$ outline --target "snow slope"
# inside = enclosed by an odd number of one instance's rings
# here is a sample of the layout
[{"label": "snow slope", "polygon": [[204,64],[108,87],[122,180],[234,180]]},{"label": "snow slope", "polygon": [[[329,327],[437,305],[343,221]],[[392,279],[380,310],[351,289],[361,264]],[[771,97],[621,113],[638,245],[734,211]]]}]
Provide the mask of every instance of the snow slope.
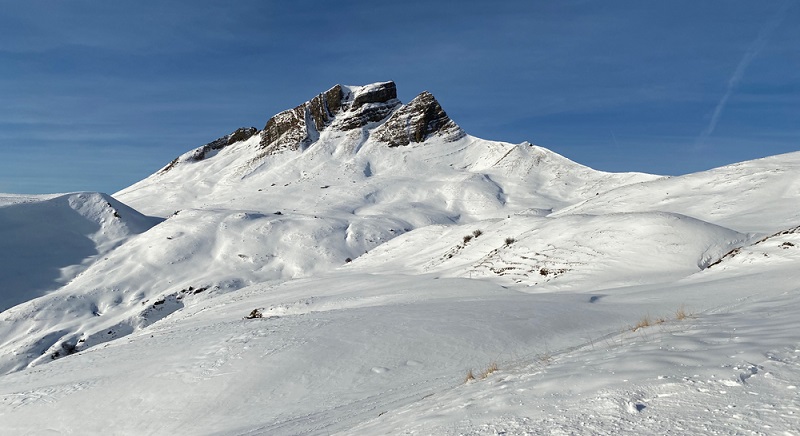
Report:
[{"label": "snow slope", "polygon": [[726,166],[698,173],[654,180],[613,189],[577,204],[558,210],[557,215],[580,213],[602,214],[616,212],[654,210],[680,213],[743,232],[771,233],[797,225],[800,221],[800,210],[797,206],[800,201],[800,151]]},{"label": "snow slope", "polygon": [[27,301],[63,286],[86,268],[90,263],[112,251],[132,236],[146,231],[160,220],[146,217],[107,195],[95,193],[70,194],[30,196],[0,195],[0,311],[22,302]]},{"label": "snow slope", "polygon": [[184,154],[153,175],[111,197],[99,194],[0,197],[5,296],[13,296],[0,320],[0,434],[409,434],[742,433],[797,434],[799,428],[800,342],[796,339],[800,248],[797,152],[680,177],[604,173],[582,166],[541,147],[482,140],[463,133],[428,92],[402,105],[390,81],[361,87],[337,86],[270,119],[263,130],[243,128]]},{"label": "snow slope", "polygon": [[[795,268],[785,276],[746,276],[742,281],[723,280],[640,290],[633,293],[615,291],[601,302],[624,308],[630,301],[644,301],[643,291],[660,297],[648,310],[655,323],[663,315],[663,323],[641,329],[621,329],[616,334],[588,336],[588,341],[566,348],[553,347],[530,358],[498,363],[499,369],[487,377],[462,384],[390,410],[363,423],[334,434],[517,435],[552,434],[796,434],[800,428],[800,406],[798,388],[800,380],[800,343],[796,334],[800,296]],[[665,300],[674,302],[699,294],[708,309],[696,311],[681,321],[663,304]],[[488,365],[476,366],[476,375]]]},{"label": "snow slope", "polygon": [[[442,131],[430,131],[424,141],[396,147],[374,136],[402,139],[402,132],[376,134],[400,113],[423,117],[439,106],[428,93],[404,106],[392,96],[389,83],[347,88],[349,109],[339,111],[322,129],[310,131],[309,104],[277,115],[266,126],[288,122],[288,130],[264,148],[265,131],[244,128],[183,154],[157,173],[114,196],[144,213],[164,217],[164,221],[115,250],[89,259],[55,291],[4,312],[6,323],[0,325],[0,372],[9,372],[51,361],[130,334],[190,304],[199,304],[209,295],[233,291],[252,284],[318,275],[353,260],[399,235],[433,225],[449,225],[523,214],[542,213],[624,184],[657,178],[642,174],[614,174],[598,172],[528,143],[516,144],[487,141],[466,135],[450,120]],[[297,149],[285,144],[276,152],[272,147],[290,137],[294,140],[308,134]],[[306,121],[292,121],[304,109]],[[355,108],[358,101],[368,102]]]},{"label": "snow slope", "polygon": [[[527,294],[479,280],[408,276],[344,274],[289,282],[272,287],[257,285],[207,300],[202,307],[189,308],[125,338],[54,362],[0,378],[2,428],[14,433],[45,431],[99,433],[112,429],[121,434],[420,434],[659,433],[667,430],[705,433],[797,431],[797,389],[800,378],[800,345],[794,332],[798,322],[797,268],[788,268],[777,274],[753,274],[677,284],[577,292]],[[632,326],[647,315],[664,323],[632,331]],[[479,375],[494,362],[499,369],[482,380]],[[680,321],[675,314],[683,306],[693,315]],[[243,319],[254,309],[261,309],[264,318]],[[478,380],[463,384],[468,369],[472,369]]]},{"label": "snow slope", "polygon": [[353,263],[353,268],[365,271],[390,271],[414,274],[433,272],[446,276],[494,279],[502,283],[535,286],[537,291],[543,291],[610,287],[676,280],[700,271],[732,249],[750,240],[749,236],[685,216],[660,212],[644,212],[601,215],[569,215],[553,218],[546,217],[514,216],[507,219],[490,220],[457,226],[429,226],[404,235],[382,245]]}]

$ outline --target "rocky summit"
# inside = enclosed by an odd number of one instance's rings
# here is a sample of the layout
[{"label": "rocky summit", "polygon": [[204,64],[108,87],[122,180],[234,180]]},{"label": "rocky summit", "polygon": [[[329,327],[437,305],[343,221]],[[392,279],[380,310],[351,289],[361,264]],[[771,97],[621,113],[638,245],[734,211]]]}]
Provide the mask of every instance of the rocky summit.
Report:
[{"label": "rocky summit", "polygon": [[418,143],[433,135],[437,134],[450,141],[459,139],[465,135],[462,129],[450,119],[432,94],[426,91],[416,97],[408,104],[395,111],[389,119],[374,131],[375,138],[380,141],[388,143],[390,147],[407,145],[413,142]]},{"label": "rocky summit", "polygon": [[347,86],[338,84],[307,101],[291,109],[285,110],[271,117],[260,131],[254,127],[243,127],[236,130],[175,159],[162,169],[161,173],[167,172],[181,162],[195,162],[203,160],[225,147],[259,135],[258,150],[249,162],[255,163],[268,156],[288,151],[304,150],[319,140],[321,132],[328,130],[347,132],[362,129],[363,136],[386,144],[390,147],[404,146],[414,143],[420,143],[433,136],[438,136],[446,142],[458,140],[467,134],[449,117],[434,96],[429,91],[424,91],[407,104],[403,104],[398,100],[395,82],[389,81],[360,86]]}]

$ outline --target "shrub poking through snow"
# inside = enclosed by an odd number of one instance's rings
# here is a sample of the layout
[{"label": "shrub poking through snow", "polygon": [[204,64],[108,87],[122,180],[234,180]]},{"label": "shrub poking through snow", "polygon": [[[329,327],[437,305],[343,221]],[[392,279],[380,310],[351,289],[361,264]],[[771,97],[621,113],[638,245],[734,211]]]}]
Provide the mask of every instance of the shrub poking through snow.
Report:
[{"label": "shrub poking through snow", "polygon": [[471,235],[466,235],[463,237],[463,241],[465,245],[466,244],[469,242],[473,239],[473,236]]},{"label": "shrub poking through snow", "polygon": [[245,319],[249,319],[262,318],[263,316],[261,312],[258,308],[254,309],[253,309],[249,315],[245,317]]},{"label": "shrub poking through snow", "polygon": [[636,331],[643,328],[651,326],[653,324],[649,315],[645,315],[633,328],[632,331]]},{"label": "shrub poking through snow", "polygon": [[515,242],[515,239],[511,237],[507,237],[505,240],[505,245],[508,246],[509,246]]},{"label": "shrub poking through snow", "polygon": [[690,316],[689,315],[686,311],[684,306],[682,305],[676,310],[675,317],[678,320],[683,320]]},{"label": "shrub poking through snow", "polygon": [[483,232],[481,230],[477,229],[478,230],[474,230],[473,233],[472,233],[475,238],[477,238],[483,234]]},{"label": "shrub poking through snow", "polygon": [[476,379],[473,373],[472,369],[469,369],[467,373],[464,380],[464,383],[467,383]]},{"label": "shrub poking through snow", "polygon": [[481,374],[481,379],[485,379],[490,375],[497,371],[498,367],[496,362],[492,362]]}]

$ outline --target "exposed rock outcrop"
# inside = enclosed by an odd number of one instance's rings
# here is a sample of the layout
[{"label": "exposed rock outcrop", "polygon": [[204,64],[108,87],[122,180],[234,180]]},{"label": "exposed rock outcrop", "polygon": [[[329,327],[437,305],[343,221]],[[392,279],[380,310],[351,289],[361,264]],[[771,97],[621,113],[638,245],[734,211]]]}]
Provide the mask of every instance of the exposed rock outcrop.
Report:
[{"label": "exposed rock outcrop", "polygon": [[182,161],[191,162],[205,160],[212,153],[234,143],[248,139],[256,134],[260,135],[258,150],[248,159],[252,164],[267,156],[287,151],[305,149],[320,138],[320,132],[327,129],[345,132],[357,129],[371,130],[370,137],[394,147],[421,142],[434,135],[446,141],[457,140],[466,134],[447,115],[433,95],[425,91],[404,106],[398,99],[395,82],[389,81],[362,86],[349,87],[338,84],[297,107],[280,112],[269,119],[263,130],[259,131],[254,127],[241,128],[174,160],[158,173],[165,173]]},{"label": "exposed rock outcrop", "polygon": [[[258,133],[258,129],[254,127],[242,127],[229,134],[219,138],[194,150],[188,159],[184,158],[189,161],[200,161],[206,158],[208,154],[213,151],[217,151],[222,149],[237,142],[244,141]],[[170,170],[181,161],[181,157],[178,157],[169,164],[159,171],[159,173],[164,173]]]},{"label": "exposed rock outcrop", "polygon": [[346,131],[363,127],[370,123],[384,120],[400,103],[397,99],[396,85],[391,81],[359,87],[348,87],[337,85],[309,101],[289,110],[284,111],[270,118],[261,134],[260,146],[264,149],[259,155],[260,157],[286,150],[296,150],[306,147],[318,138],[319,132],[330,125],[339,130]]},{"label": "exposed rock outcrop", "polygon": [[294,108],[281,112],[269,119],[261,134],[260,146],[265,149],[265,154],[270,154],[286,148],[297,149],[300,145],[308,139],[305,116],[306,108],[305,104]]},{"label": "exposed rock outcrop", "polygon": [[365,86],[359,87],[357,92],[353,95],[353,99],[350,110],[356,110],[369,103],[385,103],[397,98],[396,84],[391,81],[388,82],[378,83]]},{"label": "exposed rock outcrop", "polygon": [[203,160],[209,152],[219,150],[237,142],[243,141],[248,139],[257,133],[259,131],[254,127],[244,127],[236,130],[230,134],[217,139],[195,150],[191,159],[195,161]]},{"label": "exposed rock outcrop", "polygon": [[342,108],[342,104],[346,95],[342,86],[337,84],[330,89],[318,95],[311,100],[292,109],[281,112],[270,118],[261,134],[260,146],[264,149],[261,156],[275,153],[287,149],[295,150],[308,145],[315,139],[318,133],[328,125]]},{"label": "exposed rock outcrop", "polygon": [[368,124],[382,121],[394,111],[401,103],[397,98],[396,84],[390,81],[354,88],[351,91],[349,106],[334,123],[334,127],[342,131],[346,131],[367,126]]},{"label": "exposed rock outcrop", "polygon": [[237,142],[244,141],[249,139],[257,133],[258,133],[258,129],[254,127],[244,127],[236,130],[228,136],[227,145],[231,145]]},{"label": "exposed rock outcrop", "polygon": [[379,141],[386,142],[391,147],[402,146],[423,141],[433,135],[437,135],[446,141],[453,141],[459,139],[465,135],[462,129],[449,118],[438,102],[431,93],[425,91],[393,113],[389,119],[374,131],[372,137]]}]

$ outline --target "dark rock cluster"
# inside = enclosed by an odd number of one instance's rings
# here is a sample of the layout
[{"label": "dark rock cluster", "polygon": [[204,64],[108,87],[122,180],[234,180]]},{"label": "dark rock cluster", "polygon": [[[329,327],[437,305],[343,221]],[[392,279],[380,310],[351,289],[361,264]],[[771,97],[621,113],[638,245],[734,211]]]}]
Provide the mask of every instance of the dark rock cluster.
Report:
[{"label": "dark rock cluster", "polygon": [[348,131],[366,126],[371,123],[379,122],[385,119],[401,104],[397,97],[396,86],[394,82],[387,82],[364,87],[353,95],[348,97],[352,100],[347,110],[340,115],[337,119],[334,127],[342,131]]},{"label": "dark rock cluster", "polygon": [[265,150],[261,155],[272,154],[287,148],[294,150],[311,143],[318,132],[327,126],[341,109],[345,95],[341,85],[337,85],[310,100],[292,109],[281,112],[270,118],[261,134],[260,146]]},{"label": "dark rock cluster", "polygon": [[[221,137],[196,149],[189,159],[191,161],[200,161],[206,158],[206,156],[209,152],[219,150],[235,143],[246,140],[258,133],[258,129],[254,127],[242,127],[227,135]],[[170,162],[169,164],[159,171],[159,173],[165,173],[179,163],[180,157]]]},{"label": "dark rock cluster", "polygon": [[254,127],[242,127],[229,134],[215,140],[197,149],[192,157],[192,160],[197,161],[203,160],[210,151],[216,151],[235,143],[246,140],[254,135],[259,131]]},{"label": "dark rock cluster", "polygon": [[392,81],[362,87],[354,93],[339,84],[309,101],[294,108],[280,113],[270,118],[261,134],[260,146],[264,149],[260,156],[276,153],[286,149],[295,150],[305,147],[315,140],[321,130],[335,122],[335,129],[346,131],[363,127],[370,123],[384,120],[400,103],[397,99],[396,85]]},{"label": "dark rock cluster", "polygon": [[354,96],[350,109],[354,111],[369,103],[385,103],[397,98],[396,84],[390,81],[374,85],[370,85],[366,87]]},{"label": "dark rock cluster", "polygon": [[459,126],[449,118],[433,95],[425,91],[393,113],[390,118],[373,132],[373,138],[388,143],[390,147],[403,146],[413,143],[422,142],[432,135],[437,134],[447,141],[454,141],[466,135]]},{"label": "dark rock cluster", "polygon": [[[363,128],[372,129],[371,137],[392,147],[422,142],[434,134],[447,141],[459,139],[466,134],[447,115],[433,95],[425,91],[404,106],[397,98],[397,90],[394,82],[389,81],[353,88],[337,85],[294,108],[280,112],[269,119],[263,130],[259,131],[255,127],[241,128],[197,149],[186,161],[199,161],[207,158],[209,153],[259,134],[259,150],[251,161],[257,161],[266,156],[289,150],[304,149],[318,139],[320,132],[329,127],[342,132]],[[176,159],[159,172],[165,173],[179,163],[181,159]]]}]

